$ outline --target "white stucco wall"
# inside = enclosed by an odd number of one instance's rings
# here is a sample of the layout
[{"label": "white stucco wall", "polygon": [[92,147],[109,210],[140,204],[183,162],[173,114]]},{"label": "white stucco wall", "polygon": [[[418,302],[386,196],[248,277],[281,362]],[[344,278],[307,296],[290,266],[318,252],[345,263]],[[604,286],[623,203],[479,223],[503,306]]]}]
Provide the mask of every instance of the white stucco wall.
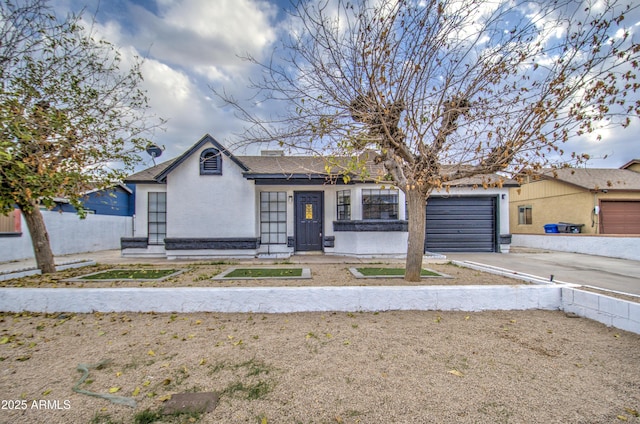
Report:
[{"label": "white stucco wall", "polygon": [[212,238],[257,237],[256,228],[256,196],[253,182],[244,178],[240,167],[225,155],[222,155],[222,175],[200,175],[199,161],[201,152],[212,146],[208,144],[197,150],[167,176],[167,238]]},{"label": "white stucco wall", "polygon": [[147,237],[148,233],[148,193],[153,192],[166,192],[166,185],[162,184],[136,184],[135,201],[134,229],[133,233],[134,237]]},{"label": "white stucco wall", "polygon": [[560,286],[519,285],[515,286],[412,286],[308,287],[259,287],[219,288],[188,287],[174,288],[40,288],[34,289],[12,288],[0,288],[0,311],[20,311],[89,313],[94,311],[111,312],[226,312],[281,313],[324,311],[376,311],[399,310],[460,310],[464,311],[541,309],[556,310],[561,306]]},{"label": "white stucco wall", "polygon": [[611,257],[640,261],[640,237],[634,236],[611,236],[583,234],[546,234],[542,235],[526,234],[513,234],[512,246],[544,249]]},{"label": "white stucco wall", "polygon": [[361,232],[343,231],[335,233],[335,246],[332,253],[337,255],[341,255],[365,257],[406,257],[408,232],[393,232],[379,231]]},{"label": "white stucco wall", "polygon": [[[337,184],[335,185],[300,185],[294,186],[272,185],[264,185],[256,186],[256,207],[259,211],[259,192],[287,192],[287,237],[295,237],[295,207],[294,202],[295,192],[314,191],[324,191],[324,202],[323,233],[325,237],[335,236],[335,247],[325,247],[324,252],[329,254],[367,256],[399,256],[406,254],[407,232],[334,232],[333,223],[337,218],[337,191],[349,190],[351,194],[351,220],[362,220],[362,190],[383,188],[376,184],[369,184],[347,185]],[[280,245],[263,246],[259,247],[261,253],[277,254],[282,253],[293,253],[293,249]],[[399,219],[405,219],[405,201],[404,194],[399,190],[399,206],[398,211]],[[256,226],[259,234],[259,218]]]},{"label": "white stucco wall", "polygon": [[[287,237],[295,237],[295,192],[322,191],[324,196],[323,236],[336,238],[334,247],[325,247],[324,251],[329,254],[367,256],[401,256],[406,254],[408,232],[372,231],[368,232],[334,231],[333,223],[337,218],[337,191],[349,190],[351,194],[351,220],[362,220],[362,190],[392,187],[378,184],[330,185],[255,185],[253,181],[245,179],[239,166],[226,156],[222,156],[222,175],[200,175],[199,159],[201,151],[212,146],[206,144],[192,154],[168,175],[167,185],[138,185],[136,196],[136,210],[135,237],[147,236],[147,194],[152,191],[167,191],[167,238],[213,238],[260,237],[260,192],[285,192],[287,199]],[[495,196],[498,200],[497,222],[499,234],[509,234],[509,204],[508,189],[493,188],[489,189],[454,188],[447,192],[434,192],[433,196]],[[294,249],[285,244],[277,245],[261,245],[255,253],[281,255],[292,254]],[[398,219],[406,220],[406,212],[404,192],[398,191]],[[199,257],[214,253],[227,255],[233,252],[180,252],[172,251],[172,254],[181,256],[190,253]],[[245,251],[243,256],[252,252]]]},{"label": "white stucco wall", "polygon": [[[89,214],[85,219],[81,219],[74,213],[64,213],[48,211],[42,211],[54,255],[62,255],[120,248],[120,237],[132,237],[132,218],[124,216],[98,215]],[[30,234],[22,216],[22,235],[18,237],[0,237],[0,262],[33,258],[34,254]]]}]

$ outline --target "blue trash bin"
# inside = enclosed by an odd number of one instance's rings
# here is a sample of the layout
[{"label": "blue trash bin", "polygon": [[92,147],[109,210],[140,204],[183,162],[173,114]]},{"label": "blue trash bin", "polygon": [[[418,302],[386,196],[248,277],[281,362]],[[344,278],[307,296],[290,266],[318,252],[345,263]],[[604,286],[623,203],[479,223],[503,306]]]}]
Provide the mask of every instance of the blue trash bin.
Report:
[{"label": "blue trash bin", "polygon": [[558,224],[545,224],[544,227],[545,233],[559,233],[559,231]]}]

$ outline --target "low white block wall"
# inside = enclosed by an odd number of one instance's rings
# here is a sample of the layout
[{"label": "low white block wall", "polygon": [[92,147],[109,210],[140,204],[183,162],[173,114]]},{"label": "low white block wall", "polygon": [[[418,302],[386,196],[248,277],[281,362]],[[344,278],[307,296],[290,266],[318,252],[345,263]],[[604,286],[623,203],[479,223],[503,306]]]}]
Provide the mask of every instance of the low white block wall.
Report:
[{"label": "low white block wall", "polygon": [[537,309],[558,310],[561,305],[561,286],[473,286],[439,287],[435,286],[397,287],[285,287],[263,288],[71,288],[0,288],[0,310],[10,312],[28,311],[37,312],[65,312],[88,313],[96,311],[105,312],[242,312],[275,313],[323,311],[442,310],[480,311],[487,310],[518,310]]},{"label": "low white block wall", "polygon": [[526,247],[587,254],[634,260],[640,261],[640,237],[626,236],[604,236],[581,234],[546,234],[542,235],[526,234],[512,234],[512,247]]},{"label": "low white block wall", "polygon": [[[133,217],[104,215],[89,215],[84,219],[80,219],[75,213],[64,213],[48,211],[43,211],[44,218],[54,255],[62,255],[114,249],[120,249],[120,237],[130,237],[132,233]],[[24,218],[22,218],[22,235],[18,237],[0,237],[0,262],[19,260],[33,258],[34,254],[30,235]]]},{"label": "low white block wall", "polygon": [[596,293],[568,288],[562,288],[562,309],[566,312],[572,312],[582,317],[588,318],[602,323],[608,326],[611,326],[635,333],[640,334],[640,303],[636,303],[603,295]]},{"label": "low white block wall", "polygon": [[497,286],[479,286],[353,287],[200,288],[0,288],[0,311],[11,312],[27,311],[48,313],[67,312],[83,313],[100,312],[188,312],[271,313],[345,311],[428,310],[455,311],[515,310],[541,309],[546,310],[562,310],[624,330],[640,334],[640,303],[635,303],[559,285],[543,285]]},{"label": "low white block wall", "polygon": [[367,232],[349,231],[334,232],[335,240],[334,247],[331,251],[331,254],[361,257],[382,257],[386,256],[399,257],[405,257],[408,237],[408,232],[379,232],[371,231]]}]

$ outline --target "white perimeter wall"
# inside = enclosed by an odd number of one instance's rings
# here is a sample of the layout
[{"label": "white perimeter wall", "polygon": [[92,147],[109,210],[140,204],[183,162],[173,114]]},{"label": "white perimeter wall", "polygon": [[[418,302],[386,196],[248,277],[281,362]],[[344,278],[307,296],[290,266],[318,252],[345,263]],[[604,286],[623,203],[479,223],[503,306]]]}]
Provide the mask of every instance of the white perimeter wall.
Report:
[{"label": "white perimeter wall", "polygon": [[611,257],[640,261],[640,237],[636,236],[602,236],[582,234],[546,234],[542,235],[514,234],[512,237],[512,246],[544,249]]},{"label": "white perimeter wall", "polygon": [[[132,237],[132,218],[124,216],[96,215],[90,214],[83,220],[73,213],[64,213],[48,211],[42,211],[49,236],[54,255],[62,255],[120,248],[120,237]],[[34,254],[30,235],[24,217],[22,217],[22,237],[0,237],[0,262],[33,258]]]}]

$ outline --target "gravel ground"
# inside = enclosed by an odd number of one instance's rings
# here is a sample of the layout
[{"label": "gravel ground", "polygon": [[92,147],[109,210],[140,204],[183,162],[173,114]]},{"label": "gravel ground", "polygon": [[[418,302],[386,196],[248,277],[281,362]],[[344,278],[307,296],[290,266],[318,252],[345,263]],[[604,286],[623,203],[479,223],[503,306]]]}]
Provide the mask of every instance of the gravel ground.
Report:
[{"label": "gravel ground", "polygon": [[[176,314],[0,314],[0,422],[5,423],[325,423],[593,423],[640,422],[640,336],[556,311],[454,312],[391,311],[372,313],[222,314],[218,313]],[[348,264],[303,265],[312,269],[313,280],[215,281],[209,278],[236,264],[199,264],[177,277],[162,283],[69,283],[61,280],[107,268],[103,266],[64,272],[52,277],[33,277],[5,282],[8,286],[69,286],[186,285],[202,286],[241,285],[320,285],[405,284],[401,279],[357,280],[347,272]],[[221,401],[213,412],[196,415],[161,416],[159,412],[171,394],[187,392],[218,392]],[[424,284],[516,284],[520,281],[453,266],[430,264],[429,268],[452,275],[451,279],[427,279]],[[91,364],[106,360],[112,361],[100,369],[92,370],[80,389],[132,398],[137,402],[135,409],[72,391],[81,374],[75,369],[79,363]]]},{"label": "gravel ground", "polygon": [[[172,393],[214,391],[222,394],[216,410],[200,416],[166,416],[154,422],[249,423],[583,423],[640,422],[636,412],[640,406],[640,336],[553,311],[485,312],[481,313],[394,311],[377,313],[216,314],[84,314],[70,315],[6,314],[1,316],[0,353],[2,364],[0,373],[1,421],[8,423],[130,423],[145,410],[157,411]],[[104,394],[118,387],[117,395],[136,398],[136,409],[71,391],[82,374],[74,369],[78,363],[95,363],[107,359],[113,361],[102,369],[90,371],[88,382],[80,388]],[[37,406],[48,400],[48,409]],[[25,409],[14,409],[23,400]]]}]

